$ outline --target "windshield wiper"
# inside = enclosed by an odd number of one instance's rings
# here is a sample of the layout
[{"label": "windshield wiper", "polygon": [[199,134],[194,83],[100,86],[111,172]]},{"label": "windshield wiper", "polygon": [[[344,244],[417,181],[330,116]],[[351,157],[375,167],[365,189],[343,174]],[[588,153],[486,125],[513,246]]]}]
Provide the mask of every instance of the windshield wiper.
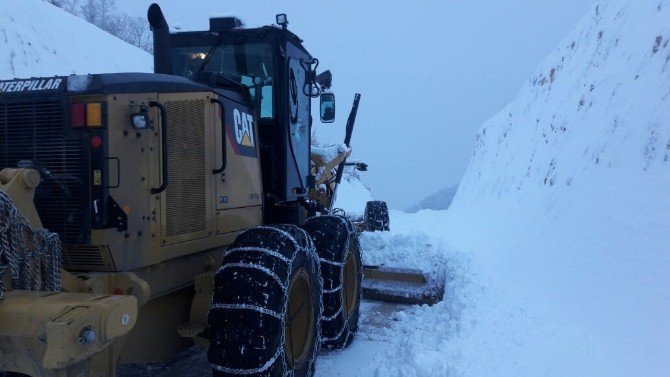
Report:
[{"label": "windshield wiper", "polygon": [[197,72],[198,73],[202,72],[211,59],[212,54],[216,48],[220,46],[223,40],[223,35],[220,35],[216,42],[210,49],[203,60],[203,61]]},{"label": "windshield wiper", "polygon": [[250,96],[249,88],[245,85],[237,81],[232,77],[220,72],[208,71],[204,72],[200,72],[193,75],[192,80],[203,83],[207,84],[212,87],[232,86],[237,88],[243,92],[241,93],[248,93]]}]

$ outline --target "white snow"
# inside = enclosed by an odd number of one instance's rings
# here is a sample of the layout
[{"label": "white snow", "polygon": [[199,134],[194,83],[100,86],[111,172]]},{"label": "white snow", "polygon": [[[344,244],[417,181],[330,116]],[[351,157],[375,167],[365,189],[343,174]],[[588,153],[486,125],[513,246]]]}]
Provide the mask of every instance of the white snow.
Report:
[{"label": "white snow", "polygon": [[458,184],[450,187],[440,190],[426,197],[419,202],[408,208],[406,212],[414,213],[424,209],[439,210],[445,210],[449,208],[455,196],[458,189]]},{"label": "white snow", "polygon": [[[415,214],[392,213],[390,235],[363,235],[365,258],[397,264],[423,265],[416,258],[434,259],[433,254],[443,253],[451,276],[443,302],[432,307],[411,307],[395,314],[387,330],[363,325],[361,338],[351,349],[325,356],[319,367],[319,376],[667,376],[670,369],[670,237],[670,46],[670,2],[661,0],[601,0],[543,63],[510,105],[483,125],[477,137],[475,154],[449,211],[421,211]],[[366,303],[364,319],[379,315],[377,307]],[[432,245],[424,257],[426,242]]]},{"label": "white snow", "polygon": [[315,155],[322,157],[326,161],[331,161],[335,158],[341,153],[347,152],[352,149],[348,147],[343,143],[339,143],[341,144],[337,144],[326,146],[321,146],[313,144],[311,148],[311,153]]},{"label": "white snow", "polygon": [[670,309],[670,245],[668,235],[670,220],[670,68],[670,27],[670,1],[602,1],[541,65],[533,78],[524,86],[517,100],[481,127],[474,156],[446,220],[452,246],[473,250],[496,288],[510,292],[533,320],[526,331],[541,330],[554,323],[558,331],[531,340],[522,348],[543,363],[521,360],[518,370],[535,371],[545,375],[638,375],[653,376],[666,375],[670,367],[670,326],[666,320]]},{"label": "white snow", "polygon": [[153,72],[153,59],[151,55],[110,35],[84,20],[70,14],[44,1],[38,0],[23,0],[21,1],[0,1],[0,50],[2,54],[0,61],[0,79],[22,78],[77,74],[120,72]]},{"label": "white snow", "polygon": [[475,275],[470,269],[470,254],[457,252],[446,245],[445,241],[438,236],[422,233],[420,229],[427,218],[417,215],[408,215],[393,210],[392,215],[392,232],[362,233],[361,238],[364,264],[399,266],[421,270],[433,275],[441,269],[445,269],[449,278],[446,285],[445,300],[433,306],[413,306],[389,307],[384,304],[366,302],[362,304],[359,334],[356,341],[347,350],[322,354],[317,364],[317,376],[440,376],[459,369],[462,350],[458,339],[463,326],[469,326],[462,315],[474,307],[474,292],[482,292],[471,281]]},{"label": "white snow", "polygon": [[[475,153],[449,211],[424,210],[414,214],[391,212],[391,233],[364,234],[362,241],[365,262],[435,271],[446,267],[448,276],[445,300],[433,306],[394,308],[364,302],[360,337],[347,350],[325,354],[318,360],[317,376],[666,376],[670,370],[670,236],[670,0],[611,0],[599,2],[541,65],[513,102],[483,125],[477,136]],[[41,0],[0,1],[0,80],[21,77],[128,71],[151,71],[152,56]],[[351,214],[361,213],[372,194],[355,175],[346,175],[339,189],[337,205]],[[390,316],[390,323],[379,323],[383,316]]]},{"label": "white snow", "polygon": [[[448,259],[445,250],[444,242],[438,238],[432,237],[418,230],[406,232],[397,231],[398,226],[394,224],[394,232],[363,232],[360,238],[361,248],[365,251],[362,255],[364,265],[377,265],[393,267],[400,267],[419,270],[435,275],[448,264]],[[395,212],[393,216],[393,220],[399,219],[400,213]]]},{"label": "white snow", "polygon": [[374,200],[370,191],[363,183],[358,175],[354,175],[353,169],[347,167],[343,175],[342,180],[337,190],[337,195],[335,205],[336,208],[341,208],[346,212],[347,216],[355,218],[363,215],[367,201]]},{"label": "white snow", "polygon": [[[339,186],[337,192],[335,207],[344,210],[347,216],[354,218],[362,216],[364,212],[367,201],[374,200],[370,189],[363,184],[361,174],[351,166],[346,166]],[[320,156],[326,163],[331,161],[336,158],[339,154],[353,150],[342,143],[325,146],[321,146],[317,143],[313,143],[311,147],[311,153]],[[346,161],[351,163],[360,162],[349,157]],[[319,175],[323,173],[323,168],[316,173],[318,179]],[[335,168],[332,175],[335,175]]]}]

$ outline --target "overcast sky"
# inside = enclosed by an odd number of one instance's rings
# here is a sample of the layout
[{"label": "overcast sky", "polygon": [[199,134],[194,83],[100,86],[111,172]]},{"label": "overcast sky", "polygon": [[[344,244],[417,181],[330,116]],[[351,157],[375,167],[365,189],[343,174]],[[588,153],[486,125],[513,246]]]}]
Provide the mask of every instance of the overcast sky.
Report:
[{"label": "overcast sky", "polygon": [[[319,142],[342,142],[344,135],[344,127],[355,91],[363,94],[352,141],[353,158],[367,162],[371,168],[364,176],[365,183],[371,186],[375,198],[387,200],[392,207],[403,209],[434,192],[457,183],[463,174],[472,155],[474,136],[480,125],[510,102],[541,60],[551,52],[593,4],[594,0],[457,0],[401,1],[354,0],[338,1],[290,0],[252,1],[193,0],[185,1],[159,1],[169,23],[190,30],[207,30],[209,16],[235,14],[252,27],[274,23],[275,13],[288,13],[290,29],[300,36],[308,50],[321,61],[320,69],[330,69],[334,74],[333,87],[338,102],[337,122],[325,126],[315,120]],[[152,0],[116,0],[120,11],[143,16]]]}]

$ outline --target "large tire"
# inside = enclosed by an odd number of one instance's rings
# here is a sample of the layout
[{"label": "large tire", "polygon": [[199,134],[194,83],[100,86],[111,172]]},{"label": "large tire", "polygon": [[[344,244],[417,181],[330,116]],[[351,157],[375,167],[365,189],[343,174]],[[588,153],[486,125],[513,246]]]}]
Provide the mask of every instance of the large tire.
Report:
[{"label": "large tire", "polygon": [[385,201],[368,201],[366,205],[364,216],[364,222],[367,231],[390,231],[390,221],[388,207]]},{"label": "large tire", "polygon": [[303,225],[312,238],[321,262],[321,275],[323,279],[323,314],[321,318],[321,324],[323,347],[330,348],[344,348],[352,342],[358,329],[359,313],[361,293],[362,266],[358,236],[357,232],[349,220],[340,216],[320,216],[311,218]]},{"label": "large tire", "polygon": [[210,344],[208,358],[214,376],[313,376],[316,357],[320,343],[320,325],[322,285],[318,259],[312,241],[305,231],[293,225],[278,225],[251,228],[239,235],[224,257],[222,264],[215,277],[213,298],[208,317],[210,334]]}]

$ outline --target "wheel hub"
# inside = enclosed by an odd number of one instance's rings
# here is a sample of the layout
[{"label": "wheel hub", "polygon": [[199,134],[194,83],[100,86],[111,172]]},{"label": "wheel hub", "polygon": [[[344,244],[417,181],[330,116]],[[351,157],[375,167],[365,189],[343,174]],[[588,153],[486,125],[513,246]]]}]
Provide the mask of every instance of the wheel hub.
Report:
[{"label": "wheel hub", "polygon": [[287,309],[285,317],[284,340],[284,347],[286,358],[290,366],[294,369],[300,369],[309,359],[313,344],[316,317],[314,311],[312,289],[307,271],[304,266],[293,273],[289,286],[288,300]]},{"label": "wheel hub", "polygon": [[352,315],[356,308],[356,300],[359,289],[359,282],[358,278],[360,266],[358,264],[358,258],[356,258],[355,251],[350,251],[347,256],[345,263],[343,274],[343,299],[345,311],[349,317]]}]

